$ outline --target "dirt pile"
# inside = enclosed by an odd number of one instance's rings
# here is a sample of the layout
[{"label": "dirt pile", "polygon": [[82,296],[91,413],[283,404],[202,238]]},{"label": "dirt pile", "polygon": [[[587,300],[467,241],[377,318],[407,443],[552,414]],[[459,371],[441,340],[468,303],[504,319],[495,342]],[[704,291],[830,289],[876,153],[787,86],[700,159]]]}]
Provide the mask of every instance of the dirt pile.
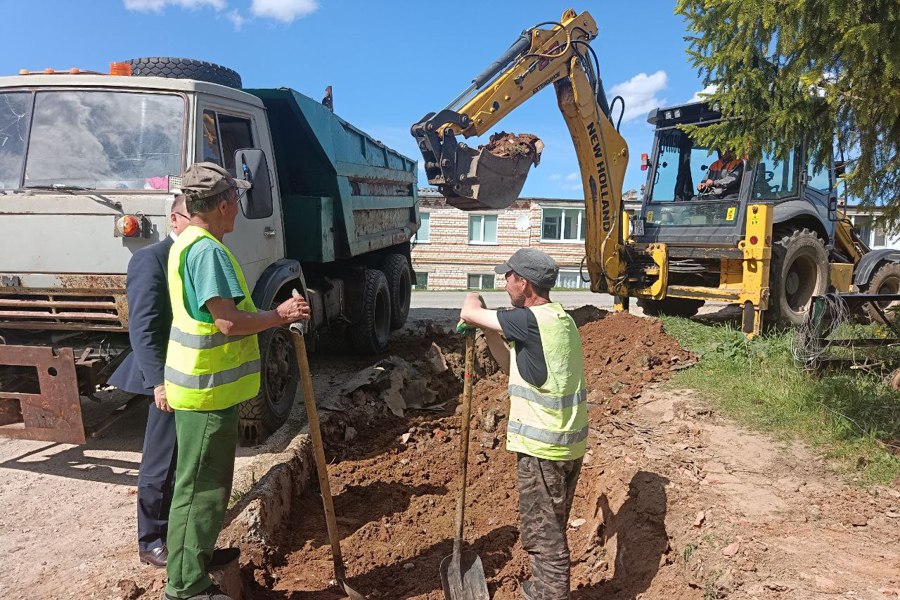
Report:
[{"label": "dirt pile", "polygon": [[[439,396],[451,396],[443,413],[408,412],[405,419],[398,419],[372,395],[364,401],[369,411],[351,410],[340,419],[357,432],[351,439],[334,429],[328,449],[337,463],[330,470],[345,558],[353,585],[373,598],[441,599],[439,561],[451,553],[460,422],[456,412],[463,363],[461,338],[432,329],[426,341],[411,340],[404,357],[416,364],[427,363],[426,353],[438,350],[448,368],[444,376],[454,381],[434,384]],[[605,486],[596,465],[601,431],[609,425],[610,414],[623,409],[647,383],[666,376],[672,365],[688,363],[692,358],[664,333],[658,322],[586,308],[573,313],[582,325],[592,429],[591,443],[573,515],[588,514],[581,527],[572,529],[574,580],[584,586],[595,585],[609,575],[609,566],[599,565],[597,550],[603,514],[586,508],[587,504],[596,507]],[[474,389],[465,539],[481,557],[495,600],[517,597],[519,582],[528,576],[528,559],[518,542],[517,521],[518,501],[514,455],[504,449],[507,409],[506,378],[489,357],[484,341],[479,341],[479,378]],[[286,593],[300,592],[303,599],[340,599],[340,595],[325,585],[331,576],[330,554],[319,496],[308,493],[300,499],[294,517],[295,527],[280,540],[284,553],[278,567],[254,576],[259,585],[252,597],[281,598]],[[634,483],[644,491],[636,515],[657,512],[666,499],[659,480],[648,478]],[[641,516],[641,526],[651,527],[648,535],[653,541],[643,552],[660,553],[649,521]]]},{"label": "dirt pile", "polygon": [[543,143],[536,135],[527,133],[523,134],[516,134],[504,132],[499,132],[490,136],[488,144],[481,147],[496,156],[504,158],[509,157],[528,157],[532,159],[535,165],[539,164],[540,158],[544,145]]}]

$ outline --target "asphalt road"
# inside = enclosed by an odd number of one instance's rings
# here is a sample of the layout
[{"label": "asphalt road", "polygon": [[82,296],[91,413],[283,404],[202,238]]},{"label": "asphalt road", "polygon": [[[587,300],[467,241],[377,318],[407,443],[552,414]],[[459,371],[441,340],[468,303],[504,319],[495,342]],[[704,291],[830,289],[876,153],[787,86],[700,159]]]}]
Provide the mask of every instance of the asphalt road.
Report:
[{"label": "asphalt road", "polygon": [[[463,291],[414,291],[412,295],[411,309],[429,308],[444,309],[453,308],[460,309],[464,296],[469,292]],[[604,309],[609,309],[613,307],[612,297],[607,294],[599,294],[588,291],[558,291],[551,293],[551,298],[556,301],[562,302],[566,308],[575,308],[586,305],[594,305]],[[510,307],[508,294],[504,290],[482,292],[482,296],[489,308],[506,308]]]}]

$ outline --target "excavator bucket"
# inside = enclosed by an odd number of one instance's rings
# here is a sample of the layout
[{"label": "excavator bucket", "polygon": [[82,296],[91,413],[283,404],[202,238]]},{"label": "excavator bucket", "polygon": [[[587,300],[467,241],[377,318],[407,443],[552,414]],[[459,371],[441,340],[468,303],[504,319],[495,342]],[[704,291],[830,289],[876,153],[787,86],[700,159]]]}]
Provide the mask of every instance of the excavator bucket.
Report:
[{"label": "excavator bucket", "polygon": [[531,166],[539,163],[543,142],[534,135],[500,133],[490,137],[490,143],[477,149],[461,146],[458,150],[458,158],[470,158],[468,168],[461,180],[452,185],[442,185],[441,189],[450,205],[465,211],[480,210],[495,210],[507,208],[518,199]]}]

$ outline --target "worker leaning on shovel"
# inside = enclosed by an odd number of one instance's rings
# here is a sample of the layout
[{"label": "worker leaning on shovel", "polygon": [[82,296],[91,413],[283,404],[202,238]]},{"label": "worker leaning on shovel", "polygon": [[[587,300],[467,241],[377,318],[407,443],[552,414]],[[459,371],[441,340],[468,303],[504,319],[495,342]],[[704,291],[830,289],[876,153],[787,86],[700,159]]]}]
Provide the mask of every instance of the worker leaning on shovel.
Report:
[{"label": "worker leaning on shovel", "polygon": [[309,318],[309,305],[300,297],[287,300],[271,311],[257,311],[237,260],[221,240],[232,231],[239,210],[239,191],[250,187],[248,182],[234,179],[225,169],[214,163],[197,163],[186,170],[181,184],[191,222],[172,245],[168,259],[168,284],[173,316],[165,363],[165,390],[168,403],[175,411],[177,457],[174,493],[169,514],[167,576],[163,600],[182,599],[229,600],[211,581],[206,573],[222,523],[231,489],[238,434],[238,404],[260,393],[260,355],[256,334],[267,329]]},{"label": "worker leaning on shovel", "polygon": [[500,311],[488,310],[478,292],[468,293],[461,311],[461,319],[468,324],[483,329],[492,354],[509,377],[510,406],[506,448],[516,453],[519,494],[520,534],[524,548],[530,554],[532,578],[522,584],[525,600],[568,600],[570,592],[570,564],[566,533],[567,523],[586,446],[588,423],[581,337],[574,322],[559,303],[550,301],[549,292],[556,282],[559,268],[551,257],[538,249],[522,248],[505,263],[494,269],[505,276],[507,289],[513,309]]}]

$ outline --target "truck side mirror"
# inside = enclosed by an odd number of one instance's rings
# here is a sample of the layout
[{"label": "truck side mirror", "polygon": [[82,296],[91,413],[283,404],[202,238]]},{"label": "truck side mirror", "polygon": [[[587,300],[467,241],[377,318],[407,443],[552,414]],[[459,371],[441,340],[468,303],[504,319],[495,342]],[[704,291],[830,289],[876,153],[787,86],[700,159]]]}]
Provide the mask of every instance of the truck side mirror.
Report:
[{"label": "truck side mirror", "polygon": [[845,176],[846,163],[845,161],[834,161],[834,173],[835,179]]},{"label": "truck side mirror", "polygon": [[244,216],[248,219],[259,219],[271,217],[273,213],[273,205],[272,186],[267,165],[266,155],[261,149],[248,148],[235,151],[235,162],[238,178],[251,182],[252,186],[246,193],[246,201],[241,203]]},{"label": "truck side mirror", "polygon": [[837,222],[839,220],[838,209],[838,200],[836,195],[830,195],[828,201],[828,217],[829,221],[833,222]]}]

